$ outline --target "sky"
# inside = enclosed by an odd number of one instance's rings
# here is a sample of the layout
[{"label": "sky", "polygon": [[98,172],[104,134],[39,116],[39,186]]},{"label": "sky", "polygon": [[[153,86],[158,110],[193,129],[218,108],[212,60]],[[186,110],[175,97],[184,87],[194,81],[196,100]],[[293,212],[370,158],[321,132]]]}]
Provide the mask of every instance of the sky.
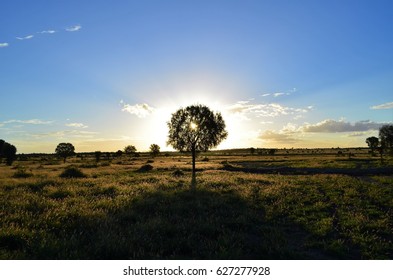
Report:
[{"label": "sky", "polygon": [[135,145],[138,151],[147,151],[152,143],[158,144],[162,150],[172,150],[166,144],[168,132],[167,123],[175,111],[188,105],[199,104],[207,105],[211,110],[222,113],[229,136],[216,148],[298,148],[363,147],[368,136],[378,136],[378,129],[385,124],[393,124],[393,1],[333,0],[329,1],[305,0],[232,0],[102,1],[71,0],[43,1],[2,0],[0,4],[0,138],[15,145],[20,153],[53,153],[58,143],[68,142],[73,144],[77,152],[122,150],[126,145]]}]

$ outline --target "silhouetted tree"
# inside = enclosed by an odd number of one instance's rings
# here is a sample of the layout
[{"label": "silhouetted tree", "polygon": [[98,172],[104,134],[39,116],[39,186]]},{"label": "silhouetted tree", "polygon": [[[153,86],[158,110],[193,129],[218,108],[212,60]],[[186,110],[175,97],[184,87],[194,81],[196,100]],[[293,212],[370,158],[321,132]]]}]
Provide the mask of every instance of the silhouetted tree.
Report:
[{"label": "silhouetted tree", "polygon": [[375,155],[375,151],[378,147],[379,143],[379,139],[377,137],[373,136],[372,137],[368,137],[366,140],[367,145],[368,145],[371,150],[372,155]]},{"label": "silhouetted tree", "polygon": [[132,145],[129,145],[124,148],[124,152],[129,155],[134,154],[134,156],[137,150],[136,147]]},{"label": "silhouetted tree", "polygon": [[150,152],[153,157],[157,156],[160,152],[160,146],[156,144],[151,144],[150,147]]},{"label": "silhouetted tree", "polygon": [[380,145],[383,151],[387,150],[391,152],[389,153],[393,153],[393,125],[383,125],[379,130]]},{"label": "silhouetted tree", "polygon": [[0,164],[2,162],[3,152],[3,148],[5,141],[1,139],[0,140]]},{"label": "silhouetted tree", "polygon": [[250,150],[251,155],[254,155],[255,151],[255,148],[252,147],[248,150]]},{"label": "silhouetted tree", "polygon": [[225,129],[225,123],[220,113],[213,113],[207,106],[201,105],[193,105],[185,108],[182,108],[172,114],[171,120],[167,123],[169,130],[168,140],[167,143],[177,150],[182,151],[187,151],[192,153],[192,181],[191,188],[195,189],[196,182],[195,171],[195,159],[197,151],[205,151],[216,146],[227,137],[228,133]]},{"label": "silhouetted tree", "polygon": [[3,141],[1,145],[1,151],[0,153],[2,157],[5,157],[7,166],[8,165],[12,165],[13,161],[15,161],[16,157],[16,154],[17,150],[15,146],[7,142]]},{"label": "silhouetted tree", "polygon": [[118,157],[122,156],[123,152],[124,151],[119,150],[115,153],[116,157]]},{"label": "silhouetted tree", "polygon": [[275,155],[276,151],[276,149],[270,149],[268,152],[269,155]]},{"label": "silhouetted tree", "polygon": [[55,153],[59,156],[63,158],[65,164],[66,161],[66,158],[70,156],[74,155],[75,151],[75,150],[74,146],[70,143],[60,143],[56,148]]},{"label": "silhouetted tree", "polygon": [[102,154],[101,151],[95,151],[94,153],[96,160],[96,162],[99,162]]}]

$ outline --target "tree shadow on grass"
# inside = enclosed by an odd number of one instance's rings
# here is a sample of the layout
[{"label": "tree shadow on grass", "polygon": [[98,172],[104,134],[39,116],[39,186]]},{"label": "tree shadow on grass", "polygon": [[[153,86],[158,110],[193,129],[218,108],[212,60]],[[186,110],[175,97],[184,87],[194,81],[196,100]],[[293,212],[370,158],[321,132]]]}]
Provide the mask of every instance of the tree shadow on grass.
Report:
[{"label": "tree shadow on grass", "polygon": [[0,258],[39,259],[323,259],[327,256],[320,252],[316,254],[305,247],[304,243],[309,233],[287,219],[274,220],[266,218],[263,207],[238,195],[234,190],[202,188],[192,191],[180,186],[143,193],[131,199],[123,205],[106,214],[86,214],[74,211],[64,213],[63,218],[36,225],[37,231],[11,232],[0,236]]},{"label": "tree shadow on grass", "polygon": [[125,207],[109,215],[105,221],[100,221],[100,226],[96,225],[96,229],[90,228],[91,235],[87,242],[82,250],[81,258],[104,259],[308,259],[317,257],[298,249],[307,233],[300,230],[296,225],[288,223],[284,224],[266,220],[263,209],[255,208],[233,192],[223,193],[201,189],[194,191],[185,190],[173,191],[159,191],[141,196]]}]

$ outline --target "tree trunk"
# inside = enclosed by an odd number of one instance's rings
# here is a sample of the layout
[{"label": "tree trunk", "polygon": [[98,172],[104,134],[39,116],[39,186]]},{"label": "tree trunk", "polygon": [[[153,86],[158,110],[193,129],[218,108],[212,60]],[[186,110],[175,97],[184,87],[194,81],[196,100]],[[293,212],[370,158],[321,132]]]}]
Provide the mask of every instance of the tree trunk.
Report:
[{"label": "tree trunk", "polygon": [[195,164],[195,160],[196,154],[195,145],[193,145],[192,150],[192,174],[191,189],[194,190],[196,189],[196,177]]}]

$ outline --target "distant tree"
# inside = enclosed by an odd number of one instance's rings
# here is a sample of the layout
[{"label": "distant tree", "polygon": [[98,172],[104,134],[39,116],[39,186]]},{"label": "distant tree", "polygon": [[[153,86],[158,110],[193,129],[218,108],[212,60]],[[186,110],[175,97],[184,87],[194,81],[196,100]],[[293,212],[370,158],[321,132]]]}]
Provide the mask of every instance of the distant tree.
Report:
[{"label": "distant tree", "polygon": [[2,148],[1,153],[3,157],[5,157],[7,166],[8,165],[12,165],[16,158],[16,154],[17,150],[15,146],[9,143],[5,142],[2,144]]},{"label": "distant tree", "polygon": [[70,143],[60,143],[56,148],[55,153],[59,156],[63,158],[65,164],[66,161],[66,158],[75,154],[75,150],[74,146]]},{"label": "distant tree", "polygon": [[123,152],[124,151],[119,150],[115,153],[116,157],[118,157],[122,156]]},{"label": "distant tree", "polygon": [[177,150],[182,151],[187,151],[192,153],[192,181],[191,188],[195,189],[196,185],[195,168],[195,163],[196,153],[199,151],[205,151],[216,146],[227,137],[228,133],[225,129],[225,123],[220,113],[213,113],[207,106],[201,105],[193,105],[178,110],[172,114],[171,120],[167,123],[169,130],[168,140],[167,143]]},{"label": "distant tree", "polygon": [[372,155],[375,155],[375,151],[378,147],[379,143],[379,139],[377,137],[373,136],[372,137],[368,137],[366,140],[367,145],[368,145],[371,150]]},{"label": "distant tree", "polygon": [[248,150],[250,150],[251,155],[254,155],[255,151],[255,148],[252,147]]},{"label": "distant tree", "polygon": [[386,150],[391,152],[389,153],[393,153],[393,125],[383,125],[379,130],[380,145],[382,150],[384,151]]},{"label": "distant tree", "polygon": [[96,160],[96,162],[99,162],[101,157],[102,153],[101,151],[95,151],[94,153]]},{"label": "distant tree", "polygon": [[153,157],[157,156],[160,152],[160,146],[156,144],[151,144],[150,147],[150,152]]},{"label": "distant tree", "polygon": [[276,149],[269,149],[268,154],[271,155],[275,155],[276,151]]},{"label": "distant tree", "polygon": [[3,148],[5,141],[1,139],[0,140],[0,164],[2,162],[3,154]]},{"label": "distant tree", "polygon": [[132,145],[129,145],[124,148],[124,152],[129,155],[134,154],[134,156],[137,150],[136,147]]}]

